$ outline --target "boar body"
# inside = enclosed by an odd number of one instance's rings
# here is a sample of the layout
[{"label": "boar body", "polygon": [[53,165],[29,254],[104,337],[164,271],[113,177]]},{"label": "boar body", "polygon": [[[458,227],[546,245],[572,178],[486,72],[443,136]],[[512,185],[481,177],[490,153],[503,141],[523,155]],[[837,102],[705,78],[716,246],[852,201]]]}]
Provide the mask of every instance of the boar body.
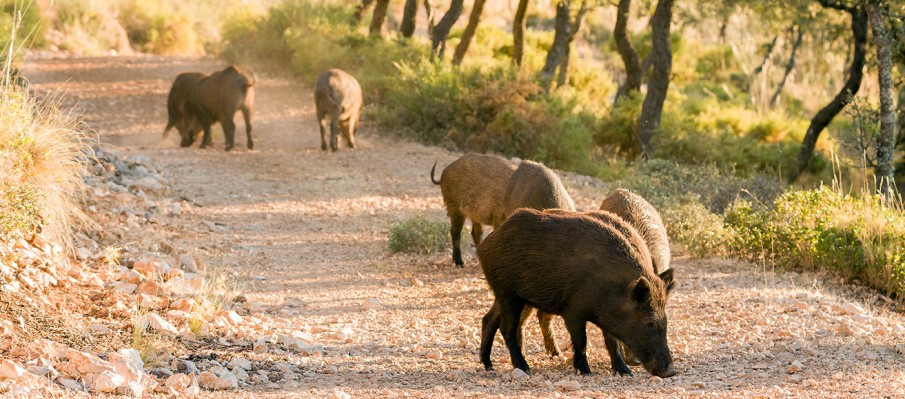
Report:
[{"label": "boar body", "polygon": [[476,154],[466,154],[447,166],[443,171],[438,182],[434,178],[436,162],[431,170],[431,181],[441,186],[441,190],[451,225],[450,231],[453,249],[453,261],[458,267],[464,265],[461,255],[460,244],[461,234],[466,218],[472,221],[472,237],[476,247],[480,244],[483,234],[482,225],[496,226],[503,221],[503,199],[506,186],[515,169],[512,163],[497,156]]},{"label": "boar body", "polygon": [[[573,366],[584,375],[590,373],[586,355],[586,323],[590,322],[602,329],[614,372],[622,374],[631,374],[618,348],[618,341],[624,342],[641,360],[648,371],[662,378],[675,375],[666,336],[667,322],[665,307],[667,294],[673,286],[671,269],[658,276],[654,272],[644,243],[634,230],[625,226],[612,227],[626,223],[616,216],[603,212],[593,217],[584,214],[546,213],[522,208],[511,215],[503,224],[487,237],[478,249],[478,256],[487,281],[495,295],[494,304],[482,320],[482,333],[480,355],[485,368],[492,369],[490,355],[496,330],[500,330],[509,350],[513,366],[527,372],[531,372],[521,350],[521,316],[525,307],[530,306],[549,314],[562,315],[572,340],[574,351]],[[604,217],[610,224],[601,222]]]},{"label": "boar body", "polygon": [[338,136],[341,131],[343,137],[350,148],[355,148],[355,131],[359,123],[361,111],[363,105],[362,90],[360,84],[353,76],[339,69],[330,69],[319,76],[315,84],[314,95],[317,116],[322,142],[321,148],[326,151],[328,147],[326,132],[329,126],[330,135],[329,146],[332,151],[336,151],[340,148]]}]

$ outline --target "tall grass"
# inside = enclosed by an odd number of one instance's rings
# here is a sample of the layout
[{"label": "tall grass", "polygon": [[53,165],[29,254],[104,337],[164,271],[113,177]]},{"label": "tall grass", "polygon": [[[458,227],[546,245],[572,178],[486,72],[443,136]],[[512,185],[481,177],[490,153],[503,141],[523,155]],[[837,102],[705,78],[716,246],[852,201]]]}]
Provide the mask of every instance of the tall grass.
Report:
[{"label": "tall grass", "polygon": [[[11,76],[13,57],[7,57],[4,65],[5,77],[0,85],[0,172],[0,221],[0,240],[11,240],[31,233],[42,232],[53,241],[69,245],[71,226],[83,217],[76,199],[83,189],[82,177],[85,172],[85,165],[78,159],[87,155],[89,150],[85,136],[80,130],[76,116],[70,112],[62,111],[53,100],[37,101],[26,88],[19,86]],[[13,47],[15,42],[10,41],[3,54],[15,54],[22,49]],[[11,37],[15,37],[18,24],[14,24]]]}]

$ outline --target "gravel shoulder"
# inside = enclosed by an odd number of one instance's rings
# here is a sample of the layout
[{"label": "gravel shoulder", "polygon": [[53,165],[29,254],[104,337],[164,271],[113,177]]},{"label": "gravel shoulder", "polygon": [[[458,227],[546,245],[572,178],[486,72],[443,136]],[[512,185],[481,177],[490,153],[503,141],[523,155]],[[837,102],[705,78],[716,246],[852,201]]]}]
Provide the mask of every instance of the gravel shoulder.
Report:
[{"label": "gravel shoulder", "polygon": [[[166,95],[173,77],[188,70],[214,71],[222,64],[208,59],[139,56],[88,58],[34,57],[25,70],[38,93],[58,93],[62,106],[75,106],[103,143],[126,154],[148,156],[171,184],[171,190],[190,204],[177,223],[161,225],[154,236],[193,249],[204,264],[229,278],[248,300],[262,304],[266,318],[260,336],[288,331],[304,331],[325,348],[315,355],[237,352],[258,362],[292,362],[295,372],[280,386],[251,385],[235,391],[201,392],[203,397],[345,397],[513,397],[536,396],[591,397],[905,397],[905,320],[872,291],[843,284],[830,276],[805,272],[776,272],[769,267],[718,259],[691,259],[674,254],[679,285],[669,304],[669,337],[679,376],[663,381],[636,367],[633,378],[612,376],[600,332],[590,332],[589,357],[595,376],[574,376],[569,362],[545,357],[537,324],[528,322],[525,353],[535,375],[528,379],[512,378],[506,349],[499,337],[493,355],[498,373],[483,372],[477,357],[480,320],[492,302],[469,239],[463,238],[466,268],[454,269],[449,253],[430,256],[388,255],[387,232],[392,223],[416,212],[438,221],[446,216],[439,190],[428,178],[431,164],[449,165],[459,154],[379,135],[366,125],[357,138],[360,148],[332,154],[321,152],[310,84],[258,73],[254,129],[256,150],[244,150],[244,135],[237,134],[236,152],[224,153],[222,131],[214,127],[215,149],[179,148],[176,134],[163,141]],[[593,210],[610,189],[601,181],[567,173],[564,179],[580,210]],[[567,336],[559,320],[555,326],[563,346]]]}]

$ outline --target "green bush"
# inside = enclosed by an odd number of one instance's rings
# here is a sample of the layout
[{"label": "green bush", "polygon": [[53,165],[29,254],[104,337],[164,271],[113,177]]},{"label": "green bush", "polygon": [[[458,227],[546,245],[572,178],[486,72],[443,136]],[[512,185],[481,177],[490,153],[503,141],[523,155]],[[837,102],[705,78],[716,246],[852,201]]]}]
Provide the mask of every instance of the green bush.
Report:
[{"label": "green bush", "polygon": [[439,222],[430,221],[421,215],[416,215],[407,218],[391,227],[389,233],[389,248],[391,253],[406,252],[420,254],[429,254],[442,251],[449,245],[449,235],[450,227],[449,223],[445,221]]},{"label": "green bush", "polygon": [[728,243],[728,249],[731,254],[749,258],[768,257],[781,265],[831,270],[848,277],[857,279],[893,295],[905,295],[905,213],[900,204],[887,205],[883,199],[877,196],[856,197],[844,194],[823,185],[818,189],[788,192],[778,199],[773,209],[758,211],[747,202],[736,203],[725,214],[725,227],[734,231]]}]

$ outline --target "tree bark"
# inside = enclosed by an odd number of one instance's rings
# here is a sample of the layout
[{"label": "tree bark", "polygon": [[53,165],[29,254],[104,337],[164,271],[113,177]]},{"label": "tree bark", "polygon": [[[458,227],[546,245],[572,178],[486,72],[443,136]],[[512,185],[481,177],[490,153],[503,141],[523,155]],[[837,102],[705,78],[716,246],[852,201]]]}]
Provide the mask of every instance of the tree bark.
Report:
[{"label": "tree bark", "polygon": [[373,36],[381,36],[382,32],[382,28],[387,15],[389,0],[376,0],[376,3],[373,14],[369,30],[369,34]]},{"label": "tree bark", "polygon": [[775,107],[780,97],[785,84],[788,78],[795,66],[795,59],[797,51],[801,44],[803,36],[802,30],[800,26],[797,26],[792,28],[795,32],[796,38],[792,46],[788,63],[786,65],[783,76],[778,85],[770,101],[771,107]]},{"label": "tree bark", "polygon": [[863,5],[866,9],[873,34],[876,43],[880,102],[880,130],[877,140],[877,164],[875,170],[875,176],[879,183],[879,192],[890,199],[894,194],[893,182],[894,176],[893,158],[896,139],[896,132],[892,80],[891,72],[892,68],[891,44],[889,34],[886,29],[882,7],[879,0],[864,0]]},{"label": "tree bark", "polygon": [[428,36],[432,37],[435,25],[435,21],[434,19],[435,15],[432,8],[429,0],[423,0],[423,5],[426,11],[427,19],[427,28]]},{"label": "tree bark", "polygon": [[804,171],[813,154],[816,143],[821,133],[839,112],[849,103],[860,87],[863,76],[863,69],[866,55],[867,39],[867,14],[859,7],[848,7],[830,2],[826,0],[818,0],[824,7],[840,9],[850,14],[852,21],[852,28],[854,49],[849,77],[839,92],[832,101],[819,111],[812,119],[802,143],[797,159],[795,170],[790,171],[789,182],[795,182]]},{"label": "tree bark", "polygon": [[480,21],[480,17],[486,0],[475,0],[472,10],[469,16],[469,20],[464,31],[461,39],[455,50],[452,63],[455,65],[460,65],[474,36]]},{"label": "tree bark", "polygon": [[582,0],[582,1],[579,11],[570,25],[569,31],[568,42],[559,67],[559,71],[557,81],[557,87],[562,87],[568,84],[568,78],[570,62],[571,47],[581,28],[584,16],[590,9],[590,5],[588,0]]},{"label": "tree bark", "polygon": [[778,36],[774,36],[774,37],[768,46],[765,54],[763,58],[761,63],[753,70],[753,77],[761,73],[766,65],[770,60],[778,39]]},{"label": "tree bark", "polygon": [[404,38],[411,38],[416,28],[416,18],[418,6],[417,0],[406,0],[404,7],[402,20],[400,24],[400,32]]},{"label": "tree bark", "polygon": [[450,7],[435,27],[431,35],[432,40],[431,55],[431,61],[435,61],[435,57],[442,60],[445,52],[446,41],[451,29],[461,14],[463,7],[463,0],[452,0]]},{"label": "tree bark", "polygon": [[514,42],[513,47],[513,61],[519,66],[521,66],[524,50],[524,33],[526,29],[526,17],[529,0],[519,0],[513,23],[513,38]]},{"label": "tree bark", "polygon": [[353,21],[356,26],[361,24],[363,20],[365,14],[370,7],[374,2],[376,0],[361,0],[361,2],[356,6],[356,10],[353,14]]},{"label": "tree bark", "polygon": [[617,7],[617,18],[613,35],[616,42],[618,51],[624,63],[626,76],[625,81],[618,89],[614,101],[614,106],[621,98],[626,96],[633,91],[639,91],[642,81],[642,70],[640,58],[637,53],[628,37],[626,30],[631,6],[631,0],[620,0]]},{"label": "tree bark", "polygon": [[642,104],[642,108],[639,120],[638,136],[642,155],[645,159],[649,159],[651,148],[651,140],[659,127],[663,106],[667,93],[670,78],[672,59],[670,37],[670,31],[673,0],[659,0],[650,22],[652,29],[652,70],[648,85],[648,92]]},{"label": "tree bark", "polygon": [[554,75],[557,67],[561,64],[563,56],[565,55],[569,44],[569,31],[570,27],[569,8],[569,4],[568,0],[560,0],[557,4],[556,9],[554,41],[548,51],[545,64],[541,72],[541,76],[545,89],[549,90]]}]

